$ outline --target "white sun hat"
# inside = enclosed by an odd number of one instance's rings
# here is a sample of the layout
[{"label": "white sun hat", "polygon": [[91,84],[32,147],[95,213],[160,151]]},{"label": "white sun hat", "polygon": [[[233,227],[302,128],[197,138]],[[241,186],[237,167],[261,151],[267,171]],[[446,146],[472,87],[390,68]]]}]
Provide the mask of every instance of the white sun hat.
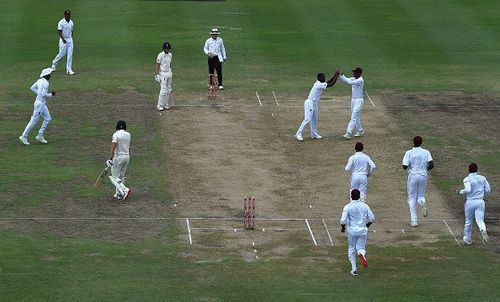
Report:
[{"label": "white sun hat", "polygon": [[212,28],[211,32],[210,33],[211,35],[215,35],[213,34],[218,35],[220,34],[220,33],[218,28]]},{"label": "white sun hat", "polygon": [[42,70],[40,75],[39,77],[41,78],[52,73],[53,70],[50,68],[46,68]]}]

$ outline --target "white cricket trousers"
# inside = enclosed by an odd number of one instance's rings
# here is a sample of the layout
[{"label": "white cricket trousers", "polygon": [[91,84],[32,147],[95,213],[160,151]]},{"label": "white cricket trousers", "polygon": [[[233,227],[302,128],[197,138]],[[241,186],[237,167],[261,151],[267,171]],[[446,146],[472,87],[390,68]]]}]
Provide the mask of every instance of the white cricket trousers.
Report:
[{"label": "white cricket trousers", "polygon": [[172,73],[166,73],[160,72],[160,90],[158,100],[157,109],[159,110],[166,107],[171,107],[170,96],[170,94],[172,90]]},{"label": "white cricket trousers", "polygon": [[366,244],[367,234],[359,235],[354,235],[348,234],[348,259],[351,263],[352,271],[356,271],[357,269],[356,261],[357,255],[362,254],[364,257],[366,254],[366,249],[365,251]]},{"label": "white cricket trousers", "polygon": [[349,124],[348,122],[347,131],[345,132],[352,134],[354,129],[356,129],[361,132],[363,128],[361,123],[360,114],[362,110],[364,102],[364,99],[352,99],[351,102],[351,118]]},{"label": "white cricket trousers", "polygon": [[302,136],[305,127],[309,124],[310,124],[311,137],[314,137],[319,136],[318,130],[317,129],[319,113],[319,108],[317,104],[316,104],[311,100],[307,99],[304,103],[304,119],[297,131],[295,136]]},{"label": "white cricket trousers", "polygon": [[116,189],[116,194],[118,194],[123,195],[123,191],[127,188],[124,184],[125,178],[125,173],[127,169],[129,162],[129,155],[122,155],[118,154],[114,156],[113,160],[113,164],[111,167],[111,176],[114,178],[115,182],[112,182]]},{"label": "white cricket trousers", "polygon": [[33,114],[23,133],[22,134],[23,137],[27,139],[29,135],[30,132],[33,128],[38,122],[38,121],[41,115],[42,116],[44,120],[39,130],[38,135],[43,136],[45,131],[48,124],[51,120],[52,119],[50,113],[46,104],[39,101],[35,101],[34,103],[34,107]]},{"label": "white cricket trousers", "polygon": [[349,192],[350,192],[354,189],[358,189],[362,195],[366,196],[367,192],[368,178],[366,174],[352,174],[351,177],[351,181],[350,188]]},{"label": "white cricket trousers", "polygon": [[480,231],[486,231],[486,226],[484,222],[485,202],[481,199],[476,199],[472,200],[467,200],[464,205],[465,218],[464,233],[464,238],[463,236],[464,241],[470,241],[472,234],[472,227],[473,219],[475,218],[476,223]]},{"label": "white cricket trousers", "polygon": [[407,192],[408,200],[410,215],[411,223],[418,224],[418,218],[416,206],[417,203],[423,206],[425,203],[425,196],[427,181],[427,177],[425,176],[410,173],[408,176],[407,185]]},{"label": "white cricket trousers", "polygon": [[73,47],[73,40],[72,38],[68,38],[64,44],[60,38],[59,40],[59,52],[55,58],[52,63],[55,66],[57,66],[58,61],[61,60],[66,54],[67,58],[66,71],[73,71],[72,67]]}]

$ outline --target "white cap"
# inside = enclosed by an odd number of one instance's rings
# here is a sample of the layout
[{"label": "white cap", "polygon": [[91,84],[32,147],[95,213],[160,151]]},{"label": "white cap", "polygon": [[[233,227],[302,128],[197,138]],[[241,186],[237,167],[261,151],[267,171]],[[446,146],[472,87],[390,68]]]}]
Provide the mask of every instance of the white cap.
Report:
[{"label": "white cap", "polygon": [[53,70],[50,68],[46,68],[42,70],[39,77],[41,78],[52,73]]},{"label": "white cap", "polygon": [[212,28],[212,29],[210,33],[211,35],[215,35],[213,34],[218,35],[220,34],[220,33],[218,29],[219,28]]}]

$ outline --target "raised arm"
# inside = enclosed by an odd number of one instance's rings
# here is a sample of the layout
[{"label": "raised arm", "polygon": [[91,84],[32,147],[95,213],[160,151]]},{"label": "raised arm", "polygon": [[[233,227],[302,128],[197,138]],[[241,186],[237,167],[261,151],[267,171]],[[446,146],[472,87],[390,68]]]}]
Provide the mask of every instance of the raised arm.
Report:
[{"label": "raised arm", "polygon": [[339,76],[339,72],[337,70],[334,75],[331,79],[327,81],[327,87],[332,87],[336,82]]}]

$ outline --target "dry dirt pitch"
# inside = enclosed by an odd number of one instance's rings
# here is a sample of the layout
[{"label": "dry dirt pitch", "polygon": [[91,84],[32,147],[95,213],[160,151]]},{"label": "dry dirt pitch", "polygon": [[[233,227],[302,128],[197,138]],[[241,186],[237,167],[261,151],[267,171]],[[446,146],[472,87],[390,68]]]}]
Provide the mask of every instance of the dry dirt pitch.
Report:
[{"label": "dry dirt pitch", "polygon": [[[305,142],[298,142],[292,137],[303,118],[303,100],[273,94],[269,92],[243,98],[231,98],[223,92],[216,102],[200,101],[194,96],[178,96],[177,107],[159,116],[165,143],[164,150],[168,158],[169,185],[176,205],[178,216],[191,219],[180,221],[185,231],[178,239],[197,245],[235,247],[273,243],[276,250],[264,252],[263,256],[285,256],[290,247],[299,244],[316,244],[320,246],[345,246],[345,240],[339,230],[339,220],[342,209],[348,199],[349,175],[344,169],[347,159],[354,151],[355,139],[348,141],[341,139],[350,116],[348,96],[334,97],[326,91],[320,103],[319,132],[324,138],[320,140],[309,139],[309,132],[304,133]],[[433,184],[433,174],[456,173],[457,187],[465,175],[468,160],[462,162],[446,157],[442,146],[434,147],[427,138],[435,138],[442,132],[451,139],[456,135],[469,134],[470,124],[482,127],[486,136],[492,135],[498,141],[498,134],[484,117],[485,113],[494,120],[498,115],[499,103],[492,99],[485,105],[484,97],[467,97],[460,94],[440,95],[400,95],[388,92],[382,95],[366,98],[362,118],[367,135],[360,139],[365,145],[365,152],[370,155],[377,165],[377,170],[369,180],[368,201],[378,220],[372,227],[368,242],[382,245],[417,244],[447,239],[450,245],[462,245],[462,200],[457,196],[441,194]],[[431,172],[427,195],[430,216],[426,219],[421,217],[419,228],[410,228],[406,192],[406,173],[400,166],[405,151],[412,147],[412,137],[417,134],[424,136],[424,146],[433,153],[436,169]],[[257,197],[257,226],[255,231],[243,231],[243,199],[244,195]],[[496,221],[488,221],[493,245],[497,242],[498,227],[493,225]],[[487,207],[487,218],[495,211],[490,203]],[[498,187],[490,174],[493,188]],[[480,242],[476,235],[476,245]]]}]

